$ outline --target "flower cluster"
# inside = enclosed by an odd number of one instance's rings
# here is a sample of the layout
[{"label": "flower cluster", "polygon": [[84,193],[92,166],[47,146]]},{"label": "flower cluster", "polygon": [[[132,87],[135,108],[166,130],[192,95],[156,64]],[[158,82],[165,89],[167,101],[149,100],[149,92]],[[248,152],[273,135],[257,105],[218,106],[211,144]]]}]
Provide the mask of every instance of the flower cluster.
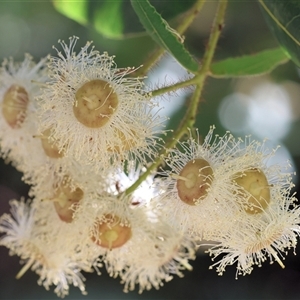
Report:
[{"label": "flower cluster", "polygon": [[244,141],[240,139],[236,140],[230,133],[212,140],[213,127],[202,144],[199,143],[199,137],[191,138],[184,142],[179,142],[179,149],[173,149],[165,161],[170,169],[163,172],[164,176],[161,180],[161,187],[168,187],[155,201],[168,220],[181,232],[185,232],[196,244],[209,246],[208,252],[214,259],[221,254],[221,259],[213,264],[221,276],[227,265],[237,264],[237,275],[251,273],[254,265],[260,265],[269,257],[271,261],[275,260],[284,268],[282,258],[288,248],[295,248],[300,230],[300,207],[296,204],[297,200],[292,192],[293,185],[292,180],[293,174],[283,170],[280,166],[270,164],[270,159],[275,155],[276,149],[271,151],[266,146],[265,142],[261,143],[248,137]]},{"label": "flower cluster", "polygon": [[[9,248],[11,253],[19,256],[25,264],[16,277],[20,278],[29,268],[39,275],[39,283],[47,289],[54,285],[56,295],[63,297],[68,294],[70,284],[85,292],[84,278],[80,271],[100,273],[102,267],[112,276],[120,278],[126,292],[138,286],[139,292],[161,286],[175,275],[182,277],[184,270],[193,270],[189,260],[195,259],[197,249],[205,244],[213,260],[221,254],[221,259],[213,264],[221,275],[227,265],[237,264],[237,274],[251,273],[254,264],[260,265],[268,257],[283,266],[282,257],[287,248],[295,248],[300,230],[300,214],[293,191],[292,175],[269,163],[276,150],[270,152],[265,145],[249,138],[236,140],[230,133],[214,137],[212,127],[203,142],[196,130],[184,141],[178,141],[176,148],[169,149],[163,158],[164,146],[160,139],[163,121],[155,112],[156,103],[144,86],[143,78],[134,78],[134,68],[120,69],[106,52],[101,54],[88,43],[76,53],[77,37],[71,37],[68,45],[60,40],[62,52],[56,49],[57,55],[48,57],[35,64],[30,56],[26,55],[23,63],[16,63],[12,60],[5,61],[0,71],[0,100],[2,104],[0,123],[0,137],[1,155],[23,173],[23,180],[30,185],[30,200],[11,200],[11,215],[5,213],[0,219],[0,244]],[[149,165],[161,156],[161,168],[155,173],[149,172]],[[126,190],[140,178],[144,178],[143,182],[130,193]]]}]

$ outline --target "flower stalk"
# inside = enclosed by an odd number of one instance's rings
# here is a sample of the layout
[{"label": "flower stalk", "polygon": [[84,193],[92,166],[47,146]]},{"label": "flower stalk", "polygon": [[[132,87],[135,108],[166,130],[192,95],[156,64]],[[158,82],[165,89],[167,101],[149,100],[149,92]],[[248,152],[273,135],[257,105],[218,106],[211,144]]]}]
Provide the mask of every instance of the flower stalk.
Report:
[{"label": "flower stalk", "polygon": [[132,186],[131,186],[124,192],[126,196],[130,194],[159,166],[170,149],[175,146],[180,139],[188,132],[188,128],[192,128],[195,122],[195,119],[200,102],[202,92],[206,78],[209,74],[209,70],[221,32],[223,28],[225,15],[227,4],[227,0],[219,2],[211,33],[201,66],[196,76],[186,81],[178,83],[172,86],[166,87],[152,92],[152,96],[156,96],[162,94],[190,85],[196,85],[195,91],[192,97],[187,111],[182,121],[163,149],[154,161]]},{"label": "flower stalk", "polygon": [[[180,20],[180,22],[175,29],[181,36],[184,32],[185,32],[194,20],[195,18],[201,10],[206,0],[197,0],[191,8],[186,12],[184,14]],[[151,55],[144,63],[142,67],[137,70],[133,75],[137,77],[141,76],[145,76],[147,73],[151,68],[161,57],[164,53],[166,51],[162,48],[157,48]]]}]

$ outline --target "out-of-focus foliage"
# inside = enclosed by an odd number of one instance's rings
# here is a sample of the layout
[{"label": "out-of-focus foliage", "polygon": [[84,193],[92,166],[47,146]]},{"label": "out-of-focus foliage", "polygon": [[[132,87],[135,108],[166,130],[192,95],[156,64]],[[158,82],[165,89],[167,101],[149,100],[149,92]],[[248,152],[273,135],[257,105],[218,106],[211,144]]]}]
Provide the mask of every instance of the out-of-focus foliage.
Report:
[{"label": "out-of-focus foliage", "polygon": [[262,11],[269,26],[269,27],[280,43],[290,56],[295,63],[300,67],[300,18],[299,14],[300,10],[300,0],[292,0],[287,1],[277,0],[259,0],[262,7]]},{"label": "out-of-focus foliage", "polygon": [[54,0],[53,3],[56,9],[67,17],[83,25],[87,25],[88,24],[88,20],[87,1],[85,0],[80,1],[76,2],[62,1],[58,0]]},{"label": "out-of-focus foliage", "polygon": [[[109,0],[93,1],[89,0],[77,1],[53,0],[53,3],[55,7],[60,13],[73,20],[83,25],[93,27],[104,36],[109,38],[116,39],[135,36],[141,34],[144,30],[139,21],[131,5],[130,1],[126,0]],[[151,1],[159,13],[161,13],[164,18],[168,20],[175,18],[179,14],[191,7],[195,0],[187,0],[183,1],[179,0],[167,1],[159,1]]]},{"label": "out-of-focus foliage", "polygon": [[260,75],[267,73],[271,71],[280,64],[287,62],[288,58],[285,52],[280,48],[275,48],[275,49],[263,51],[252,55],[247,55],[239,57],[233,58],[229,58],[215,63],[211,66],[211,70],[212,76],[220,78],[241,77],[243,76]]},{"label": "out-of-focus foliage", "polygon": [[175,58],[187,69],[192,72],[196,72],[198,68],[198,64],[191,56],[184,47],[182,39],[176,31],[169,26],[167,22],[163,19],[151,4],[147,0],[139,1],[135,0],[131,0],[132,5],[140,20],[147,32],[152,38],[155,41],[163,48],[169,52]]}]

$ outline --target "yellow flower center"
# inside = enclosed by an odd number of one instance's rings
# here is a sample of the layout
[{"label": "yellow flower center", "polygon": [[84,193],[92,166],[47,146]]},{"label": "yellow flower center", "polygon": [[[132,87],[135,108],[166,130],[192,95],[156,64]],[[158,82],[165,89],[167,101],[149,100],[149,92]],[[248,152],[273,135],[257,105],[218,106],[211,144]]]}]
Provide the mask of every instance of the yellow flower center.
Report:
[{"label": "yellow flower center", "polygon": [[262,212],[268,205],[270,201],[270,188],[269,184],[265,175],[261,170],[257,168],[253,168],[244,172],[240,172],[234,175],[235,179],[233,180],[240,188],[237,193],[241,197],[246,200],[246,204],[244,204],[244,208],[246,212],[250,214],[254,214]]},{"label": "yellow flower center", "polygon": [[55,142],[50,140],[49,137],[51,133],[51,129],[46,129],[42,134],[41,141],[43,149],[45,153],[48,157],[55,158],[60,158],[64,156],[63,151],[59,151],[59,150]]},{"label": "yellow flower center", "polygon": [[84,195],[84,192],[79,188],[74,189],[76,190],[71,190],[71,189],[69,185],[61,185],[63,186],[59,187],[54,196],[53,201],[55,209],[60,219],[65,222],[70,223],[72,222],[73,218],[74,211],[78,206]]},{"label": "yellow flower center", "polygon": [[179,198],[184,202],[189,205],[195,205],[199,200],[203,200],[207,196],[208,190],[213,179],[213,171],[209,164],[206,160],[202,159],[195,159],[188,162],[183,168],[180,173],[177,177],[177,189]]},{"label": "yellow flower center", "polygon": [[28,94],[26,90],[22,87],[18,85],[12,85],[6,92],[4,95],[2,109],[3,116],[6,121],[10,127],[15,128],[20,128],[25,119],[25,115],[28,103]]},{"label": "yellow flower center", "polygon": [[96,79],[98,80],[92,80],[86,83],[78,89],[75,95],[75,103],[73,107],[74,114],[78,121],[87,127],[92,128],[99,128],[103,126],[108,122],[110,118],[114,113],[118,105],[118,99],[117,95],[112,88],[109,83],[103,80]]},{"label": "yellow flower center", "polygon": [[131,229],[129,225],[125,225],[120,223],[120,218],[117,216],[115,216],[108,214],[104,216],[105,221],[97,221],[95,225],[96,230],[96,234],[91,237],[94,242],[100,246],[111,250],[122,246],[131,238],[132,234]]}]

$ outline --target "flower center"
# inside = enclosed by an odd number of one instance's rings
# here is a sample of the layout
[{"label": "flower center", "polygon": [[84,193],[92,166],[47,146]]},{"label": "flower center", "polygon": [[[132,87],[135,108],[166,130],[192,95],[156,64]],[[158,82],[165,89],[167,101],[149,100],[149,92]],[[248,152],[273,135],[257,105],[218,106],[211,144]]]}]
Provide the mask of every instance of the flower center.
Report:
[{"label": "flower center", "polygon": [[101,80],[96,79],[88,82],[78,89],[75,95],[76,100],[73,109],[74,114],[78,121],[87,127],[92,128],[99,128],[103,126],[108,122],[110,118],[114,113],[118,105],[118,99],[117,95],[112,88],[108,82]]},{"label": "flower center", "polygon": [[64,156],[63,151],[60,151],[55,142],[50,140],[49,137],[51,133],[51,129],[46,129],[42,134],[41,141],[43,149],[45,153],[48,157],[55,158],[60,158]]},{"label": "flower center", "polygon": [[235,179],[233,181],[241,188],[237,190],[237,194],[244,199],[246,199],[246,204],[243,204],[246,212],[250,214],[254,214],[262,212],[268,205],[270,201],[270,191],[269,184],[265,175],[261,170],[257,168],[253,168],[244,172],[240,172],[234,175]]},{"label": "flower center", "polygon": [[179,198],[184,202],[189,205],[196,205],[199,201],[204,199],[207,196],[208,190],[213,179],[213,171],[209,164],[206,160],[202,159],[196,159],[190,161],[184,166],[179,175],[177,181],[177,189]]},{"label": "flower center", "polygon": [[53,201],[55,209],[58,215],[61,220],[67,223],[71,223],[73,219],[73,215],[84,195],[84,192],[79,188],[74,189],[76,190],[71,190],[70,186],[68,185],[63,185],[59,187],[54,196]]},{"label": "flower center", "polygon": [[97,221],[95,225],[95,234],[92,235],[92,240],[97,244],[102,247],[107,248],[111,250],[122,246],[131,238],[132,234],[130,226],[128,225],[121,224],[119,216],[115,216],[108,214],[104,216],[104,221]]},{"label": "flower center", "polygon": [[11,128],[20,128],[25,119],[27,106],[28,104],[28,94],[26,90],[22,87],[17,85],[13,85],[5,92],[3,100],[2,111],[4,118],[8,124]]}]

